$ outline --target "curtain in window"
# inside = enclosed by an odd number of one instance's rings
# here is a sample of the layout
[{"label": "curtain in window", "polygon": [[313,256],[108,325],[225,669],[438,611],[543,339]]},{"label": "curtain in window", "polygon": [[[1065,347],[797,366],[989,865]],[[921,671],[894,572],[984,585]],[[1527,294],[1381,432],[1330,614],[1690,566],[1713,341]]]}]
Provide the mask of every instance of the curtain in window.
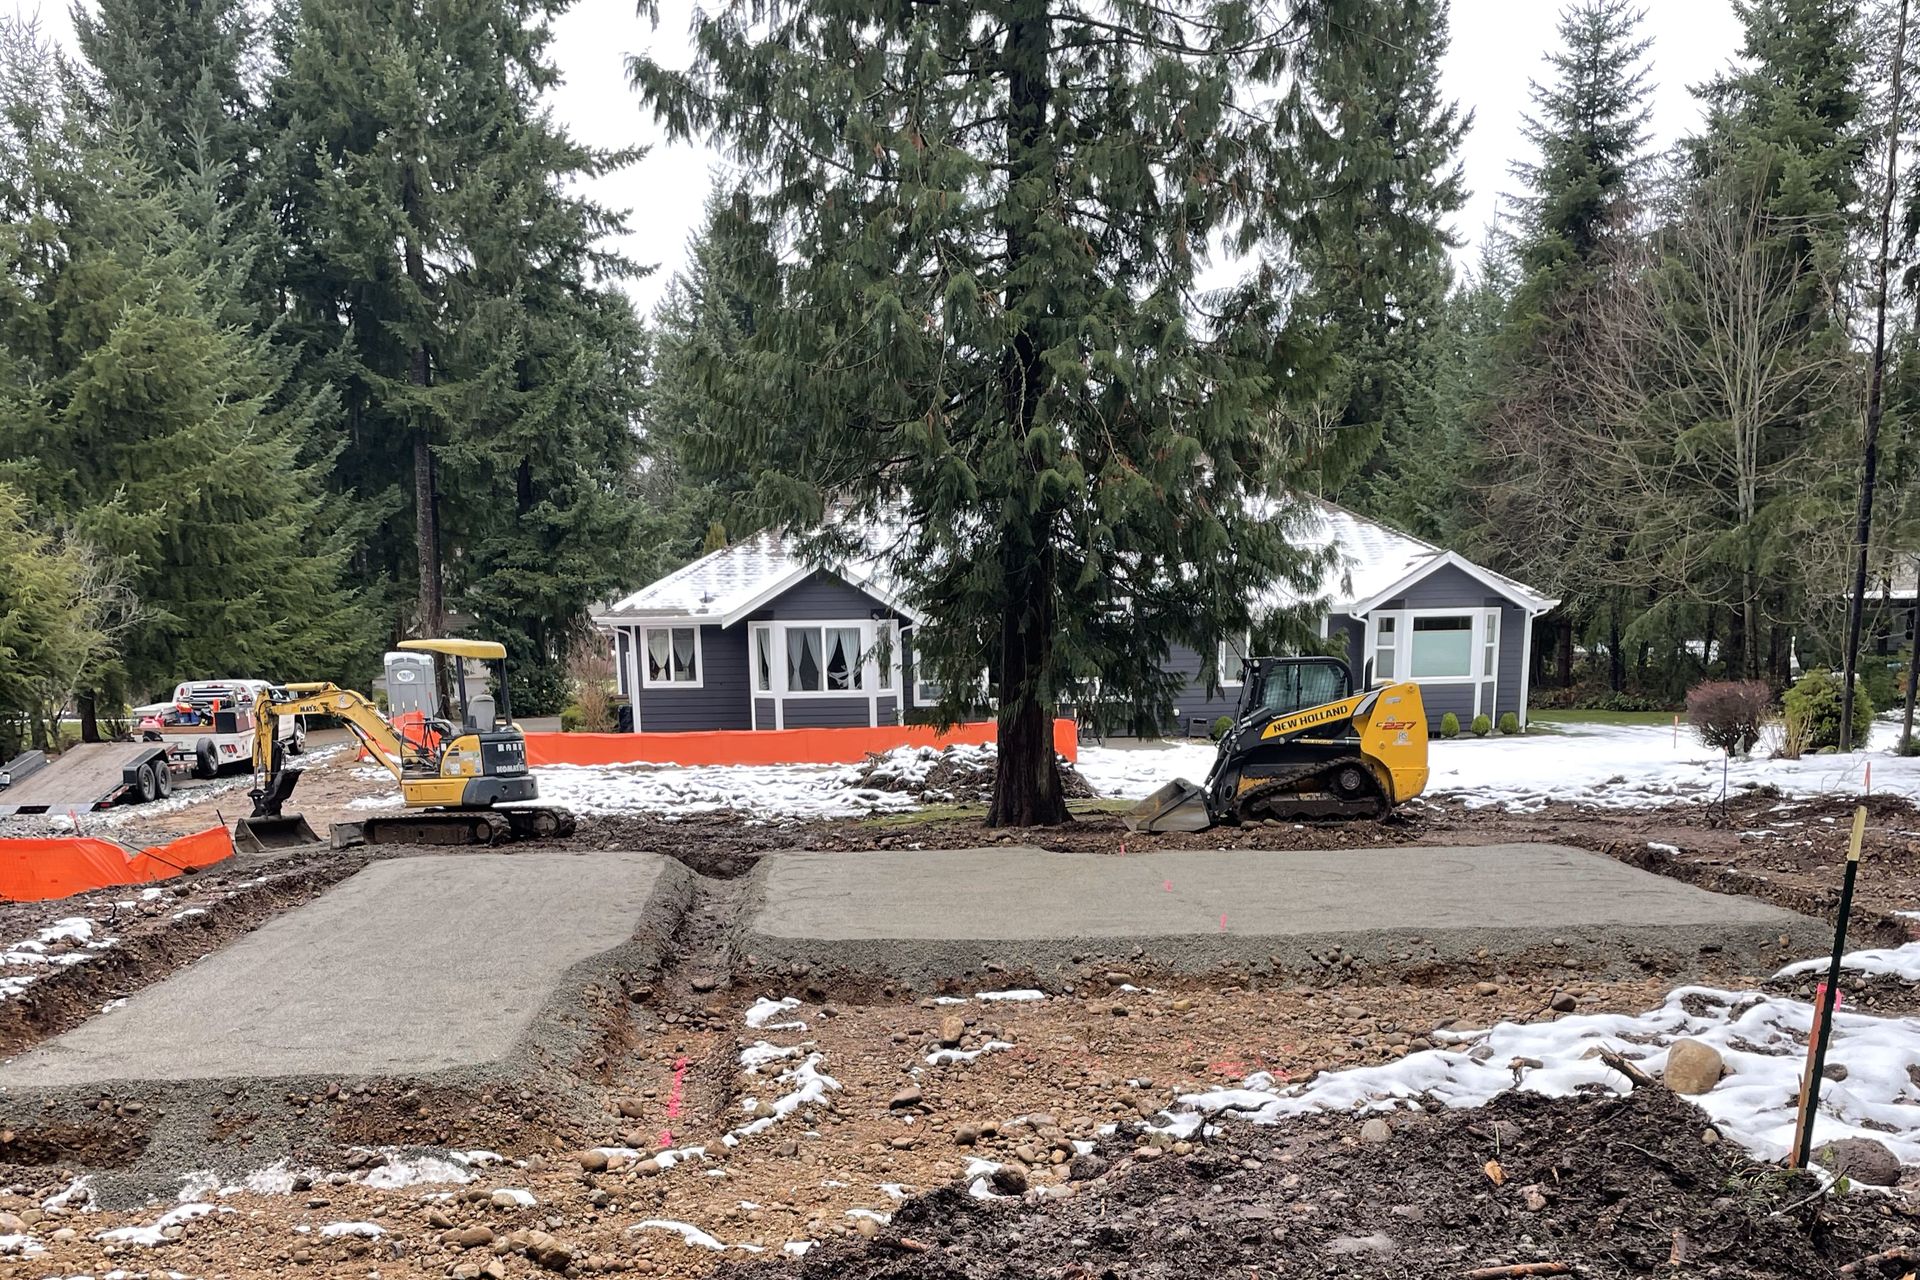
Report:
[{"label": "curtain in window", "polygon": [[821,658],[821,631],[816,628],[790,628],[786,631],[788,668],[787,689],[794,692],[812,692],[821,690],[822,663]]},{"label": "curtain in window", "polygon": [[862,687],[861,674],[860,632],[858,628],[827,628],[825,632],[826,660],[826,687],[830,690],[857,690]]},{"label": "curtain in window", "polygon": [[646,631],[646,643],[649,681],[664,681],[669,680],[671,641],[671,633],[663,628]]},{"label": "curtain in window", "polygon": [[756,690],[763,692],[771,692],[771,636],[770,629],[766,627],[756,627],[753,632],[755,655]]},{"label": "curtain in window", "polygon": [[672,634],[673,680],[683,682],[696,682],[698,678],[696,667],[696,648],[697,632],[691,628],[674,628]]}]

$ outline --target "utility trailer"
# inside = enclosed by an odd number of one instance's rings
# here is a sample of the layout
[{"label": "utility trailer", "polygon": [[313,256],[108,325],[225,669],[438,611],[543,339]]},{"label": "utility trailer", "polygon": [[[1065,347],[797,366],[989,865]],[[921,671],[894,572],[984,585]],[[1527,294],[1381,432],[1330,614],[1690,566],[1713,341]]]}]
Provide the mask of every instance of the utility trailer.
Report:
[{"label": "utility trailer", "polygon": [[27,752],[0,766],[0,816],[79,813],[153,800],[172,794],[172,776],[166,744],[143,742],[78,743],[50,761],[39,751]]}]

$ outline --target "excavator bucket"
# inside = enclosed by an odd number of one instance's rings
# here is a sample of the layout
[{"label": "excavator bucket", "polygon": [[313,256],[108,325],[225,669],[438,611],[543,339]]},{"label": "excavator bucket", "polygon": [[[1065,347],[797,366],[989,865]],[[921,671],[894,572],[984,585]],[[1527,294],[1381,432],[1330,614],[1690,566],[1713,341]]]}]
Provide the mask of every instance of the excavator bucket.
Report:
[{"label": "excavator bucket", "polygon": [[243,817],[236,820],[234,828],[235,847],[241,852],[260,853],[320,843],[320,838],[303,816],[296,815],[260,817]]},{"label": "excavator bucket", "polygon": [[1182,779],[1164,785],[1123,815],[1123,823],[1130,830],[1141,832],[1196,832],[1206,830],[1215,824],[1207,806],[1205,789]]},{"label": "excavator bucket", "polygon": [[260,853],[318,843],[320,838],[301,814],[282,815],[282,806],[298,782],[301,770],[288,768],[275,774],[266,788],[252,792],[254,809],[251,815],[237,820],[234,827],[234,843],[239,852]]}]

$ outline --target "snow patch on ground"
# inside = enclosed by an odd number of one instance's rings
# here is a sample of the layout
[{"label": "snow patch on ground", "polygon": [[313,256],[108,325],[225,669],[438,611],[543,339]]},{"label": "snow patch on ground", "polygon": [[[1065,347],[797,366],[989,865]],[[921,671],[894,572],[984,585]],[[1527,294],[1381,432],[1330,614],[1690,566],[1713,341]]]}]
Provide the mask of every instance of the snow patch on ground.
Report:
[{"label": "snow patch on ground", "polygon": [[807,1030],[807,1024],[803,1021],[771,1022],[772,1019],[800,1005],[800,999],[789,997],[776,1000],[761,996],[745,1013],[745,1022],[750,1029],[781,1030]]},{"label": "snow patch on ground", "polygon": [[[1639,1015],[1595,1014],[1537,1023],[1502,1023],[1483,1031],[1454,1033],[1451,1046],[1421,1051],[1385,1064],[1324,1074],[1303,1085],[1282,1085],[1266,1073],[1257,1073],[1235,1088],[1182,1095],[1160,1123],[1182,1137],[1222,1114],[1267,1123],[1310,1112],[1376,1112],[1416,1106],[1426,1098],[1450,1107],[1477,1107],[1513,1088],[1559,1098],[1587,1086],[1628,1094],[1632,1082],[1600,1061],[1599,1050],[1609,1048],[1657,1077],[1674,1040],[1693,1037],[1721,1051],[1729,1074],[1709,1092],[1691,1099],[1705,1111],[1719,1131],[1764,1161],[1784,1157],[1792,1140],[1812,1007],[1803,1001],[1757,991],[1733,992],[1689,985],[1672,991],[1661,1007]],[[1847,1066],[1847,1078],[1824,1084],[1814,1137],[1816,1146],[1850,1136],[1882,1141],[1905,1163],[1920,1163],[1920,1086],[1908,1073],[1908,1064],[1920,1059],[1920,1019],[1881,1017],[1837,1011],[1827,1061]],[[1920,972],[1919,942],[1898,950],[1901,968]],[[1794,965],[1782,974],[1803,972],[1807,966]],[[1854,960],[1888,953],[1857,953]]]},{"label": "snow patch on ground", "polygon": [[976,993],[974,999],[992,1002],[1025,1002],[1045,1000],[1047,996],[1042,991],[1029,989],[1016,989],[1011,990],[984,992]]},{"label": "snow patch on ground", "polygon": [[910,794],[860,786],[857,766],[839,765],[721,766],[682,767],[667,765],[589,766],[555,765],[535,769],[543,802],[590,814],[611,815],[641,813],[680,817],[731,811],[754,821],[846,817],[913,810],[918,801]]},{"label": "snow patch on ground", "polygon": [[325,1224],[319,1230],[319,1234],[323,1237],[335,1238],[340,1237],[356,1237],[373,1238],[385,1234],[384,1229],[376,1223],[365,1221],[347,1221]]},{"label": "snow patch on ground", "polygon": [[177,1226],[214,1212],[233,1212],[209,1203],[198,1202],[180,1205],[164,1214],[149,1226],[132,1226],[111,1229],[97,1234],[96,1239],[107,1242],[148,1246],[157,1246],[168,1241],[164,1233],[170,1227]]},{"label": "snow patch on ground", "polygon": [[627,1229],[629,1233],[645,1230],[657,1230],[678,1233],[687,1245],[723,1252],[728,1247],[715,1237],[689,1223],[662,1219],[646,1219]]},{"label": "snow patch on ground", "polygon": [[939,1049],[929,1053],[926,1058],[927,1065],[941,1066],[972,1062],[989,1053],[1014,1049],[1012,1043],[996,1040],[991,1040],[972,1050],[963,1050],[955,1048]]}]

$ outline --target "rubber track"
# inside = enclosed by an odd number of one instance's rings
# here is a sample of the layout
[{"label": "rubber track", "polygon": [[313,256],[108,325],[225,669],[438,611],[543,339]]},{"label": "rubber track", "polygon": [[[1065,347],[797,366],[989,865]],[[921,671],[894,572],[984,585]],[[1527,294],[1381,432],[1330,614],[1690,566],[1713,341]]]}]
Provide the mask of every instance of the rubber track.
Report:
[{"label": "rubber track", "polygon": [[[1253,812],[1268,796],[1288,792],[1300,781],[1322,774],[1328,774],[1349,764],[1356,764],[1367,770],[1368,779],[1374,780],[1365,757],[1356,755],[1306,765],[1289,774],[1264,780],[1257,786],[1241,792],[1235,799],[1235,819],[1244,823],[1268,816]],[[1356,817],[1374,817],[1386,812],[1385,796],[1377,790],[1371,799],[1343,806],[1342,813]]]}]

